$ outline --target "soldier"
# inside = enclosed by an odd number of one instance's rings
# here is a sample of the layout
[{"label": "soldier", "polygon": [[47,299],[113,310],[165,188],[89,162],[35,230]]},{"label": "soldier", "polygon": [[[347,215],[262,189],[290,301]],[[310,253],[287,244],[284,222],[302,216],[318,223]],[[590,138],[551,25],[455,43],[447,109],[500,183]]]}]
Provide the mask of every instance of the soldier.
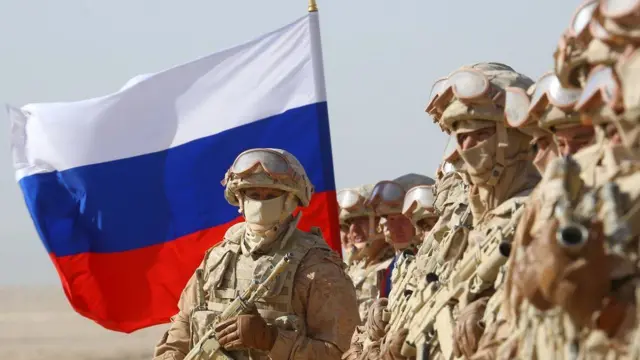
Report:
[{"label": "soldier", "polygon": [[385,271],[393,260],[394,252],[390,245],[385,240],[383,235],[377,231],[379,220],[371,208],[364,205],[365,200],[370,196],[373,185],[364,185],[358,188],[342,190],[338,195],[338,203],[340,207],[339,219],[347,228],[347,237],[357,250],[352,263],[347,271],[354,283],[358,300],[359,310],[361,321],[365,321],[369,307],[374,300],[379,297]]},{"label": "soldier", "polygon": [[[510,338],[498,351],[500,358],[526,357],[549,358],[638,359],[637,342],[631,339],[633,327],[637,327],[636,311],[638,280],[638,231],[631,225],[640,221],[637,214],[640,177],[637,146],[639,95],[638,87],[640,54],[629,46],[640,29],[639,2],[633,1],[614,8],[611,1],[590,1],[580,6],[573,19],[569,30],[563,35],[556,54],[556,73],[563,86],[583,88],[573,108],[602,136],[598,144],[576,152],[575,157],[554,160],[540,185],[538,204],[526,224],[518,229],[519,244],[511,276],[512,292],[519,295],[508,299],[520,336]],[[535,335],[553,330],[557,336],[544,338]]]},{"label": "soldier", "polygon": [[[558,157],[558,153],[565,156],[576,152],[592,143],[593,129],[585,130],[588,126],[581,124],[579,115],[571,107],[580,96],[581,90],[563,88],[554,73],[544,75],[525,92],[519,88],[506,88],[505,116],[509,125],[520,129],[533,137],[532,143],[535,155],[533,162],[540,173],[544,174],[548,164]],[[506,302],[501,309],[499,322],[485,332],[480,342],[479,349],[472,359],[493,359],[498,346],[510,335],[509,326],[506,319],[514,310],[508,307]],[[534,213],[539,210],[537,201],[540,197],[540,183],[531,194],[513,241],[514,245],[510,262],[517,262],[518,255],[514,255],[522,250],[518,245],[521,241],[522,230],[530,220]],[[509,296],[517,296],[510,285],[512,270],[505,281],[505,293]],[[523,303],[520,308],[527,307]]]},{"label": "soldier", "polygon": [[[509,242],[527,196],[539,180],[539,174],[533,165],[530,147],[531,136],[506,124],[504,114],[504,92],[507,87],[519,87],[525,91],[534,81],[503,64],[495,63],[480,63],[458,69],[446,78],[438,80],[433,86],[427,112],[446,130],[454,134],[458,153],[465,163],[461,172],[470,187],[468,195],[469,209],[473,219],[473,229],[469,230],[465,226],[455,229],[462,234],[455,242],[462,243],[459,254],[441,266],[427,279],[430,283],[422,294],[427,301],[416,314],[407,333],[399,332],[382,354],[394,360],[416,355],[420,357],[426,352],[434,358],[473,355],[483,331],[480,320],[491,322],[495,320],[496,309],[487,305],[489,298],[501,288],[500,265],[505,264],[509,250]],[[451,307],[451,300],[458,300],[457,308]],[[436,333],[434,338],[425,338],[430,333]]]},{"label": "soldier", "polygon": [[[308,233],[296,229],[302,213],[292,215],[298,206],[307,206],[313,193],[313,187],[297,159],[287,151],[276,149],[251,149],[240,154],[228,170],[222,183],[225,187],[225,197],[230,204],[239,207],[245,221],[231,227],[220,243],[207,251],[203,260],[181,295],[178,313],[155,349],[154,359],[182,359],[208,330],[214,329],[216,338],[223,349],[229,352],[234,359],[338,359],[348,347],[348,340],[359,320],[355,293],[352,283],[344,271],[345,266],[339,256],[328,247],[317,228]],[[218,324],[216,318],[232,301],[255,281],[261,281],[271,266],[286,255],[290,256],[289,265],[264,297],[258,299],[254,310]]]},{"label": "soldier", "polygon": [[[415,226],[419,226],[419,221],[422,214],[429,214],[434,220],[437,215],[438,220],[429,231],[423,231],[423,242],[414,260],[414,264],[404,265],[407,269],[403,271],[408,278],[402,278],[394,281],[394,289],[390,295],[388,307],[385,305],[384,311],[391,322],[385,329],[385,339],[381,341],[384,345],[391,338],[395,332],[403,330],[411,319],[416,306],[421,301],[415,297],[424,290],[425,281],[422,281],[429,272],[433,272],[437,266],[450,258],[446,246],[439,246],[452,228],[458,224],[461,215],[466,208],[466,186],[456,169],[460,169],[463,164],[457,153],[455,142],[450,140],[444,154],[444,161],[437,171],[436,193],[433,202],[433,211],[428,207],[424,208],[416,207],[411,213],[411,207],[415,206],[411,194],[424,186],[410,190],[405,197],[405,204],[403,208],[403,214],[412,220]],[[455,244],[448,247],[451,254],[455,253],[458,249]],[[426,204],[430,202],[427,192],[421,203]],[[385,321],[377,321],[386,325]],[[439,252],[440,248],[445,252]],[[395,286],[396,282],[401,286]]]},{"label": "soldier", "polygon": [[[364,325],[357,328],[352,338],[350,348],[341,358],[350,360],[359,359],[378,359],[380,341],[385,333],[386,322],[382,322],[381,316],[387,302],[387,298],[392,291],[395,284],[392,280],[399,279],[403,277],[399,270],[394,267],[403,250],[413,254],[412,246],[419,242],[416,238],[416,231],[411,220],[403,215],[404,199],[409,190],[417,186],[433,186],[434,180],[425,176],[411,173],[402,176],[392,181],[382,181],[376,184],[366,203],[370,208],[375,209],[376,216],[383,216],[380,226],[383,230],[385,240],[395,248],[395,256],[392,257],[393,263],[385,269],[385,286],[380,294],[380,299],[369,308]],[[416,214],[416,218],[421,217],[425,220],[422,224],[427,226],[431,222],[434,214],[416,209],[421,215]],[[385,292],[385,288],[390,290]]]},{"label": "soldier", "polygon": [[[344,262],[349,266],[356,251],[354,244],[349,240],[347,235],[348,233],[348,225],[340,218],[340,238],[342,250],[343,258]],[[345,190],[342,190],[337,193],[338,199],[338,204],[339,206],[340,193]]]},{"label": "soldier", "polygon": [[433,272],[438,266],[441,270],[443,265],[463,251],[463,242],[459,241],[452,231],[455,228],[460,228],[471,225],[472,219],[468,209],[467,194],[469,189],[460,172],[465,164],[457,150],[457,141],[454,136],[450,136],[441,165],[437,171],[436,196],[434,205],[440,215],[438,222],[425,241],[432,246],[422,246],[418,253],[417,260],[417,269],[416,276],[423,280],[427,273]]},{"label": "soldier", "polygon": [[431,185],[420,185],[410,189],[405,196],[403,204],[402,214],[410,220],[414,227],[417,235],[422,238],[420,249],[426,248],[425,251],[434,246],[433,242],[425,243],[429,234],[439,220],[439,214],[435,207],[435,186]]},{"label": "soldier", "polygon": [[391,181],[382,181],[377,183],[366,203],[368,206],[372,207],[376,215],[381,217],[380,223],[385,239],[396,250],[396,255],[387,272],[387,277],[381,292],[381,297],[387,298],[392,288],[391,274],[403,250],[408,250],[413,254],[421,242],[417,235],[414,227],[410,220],[402,214],[403,200],[408,190],[415,186],[422,185],[434,185],[435,181],[432,178],[422,175],[410,173],[399,177]]}]

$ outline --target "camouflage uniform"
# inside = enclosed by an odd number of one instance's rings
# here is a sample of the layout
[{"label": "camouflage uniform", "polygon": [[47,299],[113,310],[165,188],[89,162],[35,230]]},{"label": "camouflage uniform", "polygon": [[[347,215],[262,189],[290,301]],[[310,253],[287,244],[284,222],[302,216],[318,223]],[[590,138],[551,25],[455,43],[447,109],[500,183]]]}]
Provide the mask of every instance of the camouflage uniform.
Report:
[{"label": "camouflage uniform", "polygon": [[365,206],[364,201],[370,196],[373,185],[364,185],[355,189],[346,189],[345,192],[354,192],[353,196],[357,193],[359,198],[356,203],[348,208],[340,208],[339,220],[343,226],[349,226],[349,220],[360,217],[368,217],[370,225],[365,247],[357,250],[353,257],[347,272],[353,281],[356,291],[361,322],[364,323],[370,306],[375,299],[379,297],[381,284],[383,280],[384,272],[388,267],[393,259],[393,249],[384,241],[384,237],[377,230],[376,224],[377,220],[372,209]]},{"label": "camouflage uniform", "polygon": [[[592,2],[580,6],[593,12],[591,25],[576,37],[565,34],[556,53],[556,72],[564,86],[583,86],[583,93],[574,108],[603,135],[595,145],[579,151],[574,158],[554,160],[541,183],[537,203],[518,230],[519,242],[511,278],[512,293],[508,302],[516,322],[513,326],[519,335],[508,340],[498,351],[499,358],[540,359],[638,359],[640,355],[637,351],[638,339],[632,340],[633,329],[637,327],[636,307],[638,286],[638,230],[633,227],[640,219],[637,213],[640,177],[639,172],[638,132],[639,108],[640,53],[627,50],[628,39],[640,31],[640,17],[631,13],[616,20],[606,15],[607,3]],[[613,71],[622,90],[620,98],[605,103],[593,97],[594,77],[588,76],[599,71]],[[615,136],[604,136],[607,128],[615,125],[624,146],[617,143]],[[580,236],[558,236],[555,231],[564,229],[559,235],[569,234],[566,229],[583,230]],[[568,170],[572,180],[566,183],[563,174]]]},{"label": "camouflage uniform", "polygon": [[[155,349],[154,359],[182,359],[209,329],[215,329],[216,340],[236,359],[338,359],[348,347],[348,339],[358,322],[357,304],[353,285],[344,271],[345,266],[339,256],[329,248],[317,228],[308,233],[296,229],[301,213],[292,216],[296,206],[308,206],[313,190],[305,172],[295,157],[285,151],[276,149],[253,149],[241,153],[225,176],[225,197],[232,205],[239,206],[246,221],[231,227],[220,243],[206,252],[204,259],[182,293],[179,303],[179,312],[172,319],[171,325]],[[270,267],[287,254],[292,255],[291,263],[264,297],[258,300],[252,313],[219,323],[216,318],[234,299],[245,291],[253,281],[261,281]],[[255,189],[277,189],[283,191],[284,195],[266,200],[252,198],[248,191]]]},{"label": "camouflage uniform", "polygon": [[[494,293],[500,292],[501,276],[500,265],[506,261],[511,234],[526,198],[539,179],[539,175],[531,162],[532,158],[529,148],[530,136],[523,132],[506,126],[501,99],[506,87],[518,87],[525,90],[532,84],[531,80],[505,65],[496,63],[481,63],[460,69],[443,82],[439,81],[435,84],[428,110],[442,128],[457,135],[488,129],[496,132],[477,145],[467,149],[458,144],[458,152],[465,164],[461,172],[465,180],[470,186],[468,197],[468,209],[473,220],[472,229],[464,226],[455,228],[450,236],[455,236],[460,250],[448,261],[435,267],[435,275],[428,278],[429,283],[423,293],[423,303],[411,322],[402,353],[405,356],[421,356],[425,351],[436,358],[450,359],[454,356],[471,355],[475,350],[483,328],[478,324],[483,319],[489,326],[495,319],[499,300],[489,300]],[[480,93],[471,95],[472,100],[464,99],[458,95],[459,88],[450,88],[448,81],[456,82],[460,75],[478,83]],[[389,348],[382,354],[392,359],[403,358],[396,352],[398,339],[391,339]],[[435,331],[435,337],[427,340],[425,332]],[[449,304],[449,299],[458,299],[459,305],[454,307]],[[440,249],[447,244],[441,243]]]},{"label": "camouflage uniform", "polygon": [[[551,136],[556,129],[565,129],[583,126],[577,113],[571,110],[566,110],[554,105],[555,99],[550,99],[549,90],[553,85],[553,96],[564,95],[566,99],[576,95],[577,90],[558,87],[553,83],[558,81],[553,73],[545,75],[525,93],[520,89],[508,89],[505,104],[505,117],[511,126],[519,128],[533,137],[532,146],[540,142],[545,142],[545,147],[534,147],[536,154],[533,162],[540,173],[544,175],[547,165],[558,157],[558,149]],[[539,210],[540,199],[546,195],[540,190],[540,183],[529,196],[524,214],[513,241],[514,244],[510,261],[511,265],[506,279],[505,290],[505,297],[518,302],[515,306],[519,312],[531,312],[530,305],[521,301],[511,285],[514,268],[518,268],[520,264],[518,259],[522,257],[520,245],[522,241],[523,230]],[[472,359],[494,359],[497,348],[511,334],[511,341],[515,341],[516,335],[510,331],[510,327],[514,327],[517,322],[514,309],[508,300],[502,304],[500,317],[501,321],[485,332],[480,342],[479,349]]]},{"label": "camouflage uniform", "polygon": [[[411,188],[418,186],[432,186],[435,182],[431,177],[410,173],[390,181],[383,181],[376,184],[366,204],[374,209],[375,215],[383,217],[402,214],[402,208],[404,196]],[[386,307],[379,303],[369,308],[365,324],[357,328],[352,338],[350,349],[343,355],[343,359],[374,359],[378,356],[380,342],[384,334],[386,322],[382,321],[383,311]],[[396,282],[403,277],[402,271],[408,268],[403,266],[403,257],[401,257],[401,249],[396,249],[396,264],[391,275],[392,283],[390,297],[392,296]],[[381,227],[387,242],[394,245],[393,236],[383,220],[380,227]],[[415,234],[411,243],[408,243],[409,247],[404,249],[406,253],[415,253],[414,247],[421,243]],[[426,218],[430,214],[424,213],[422,219]],[[389,269],[387,265],[384,270]]]},{"label": "camouflage uniform", "polygon": [[[443,169],[442,165],[437,173],[436,191],[433,201],[433,212],[430,216],[437,216],[438,220],[430,230],[424,234],[424,240],[415,257],[413,267],[409,268],[404,276],[410,277],[399,280],[402,292],[399,305],[390,307],[388,311],[390,323],[382,343],[383,352],[392,345],[396,333],[405,333],[422,299],[420,295],[424,292],[427,284],[424,280],[428,273],[437,274],[436,269],[455,255],[459,248],[458,242],[447,236],[456,225],[460,224],[462,215],[467,207],[467,187],[458,171],[462,167],[453,147],[454,153],[445,156],[445,163],[454,167]],[[417,228],[423,215],[428,214],[430,209],[417,207],[411,212],[406,214]],[[405,208],[411,199],[405,198]],[[466,222],[471,223],[470,215]]]}]

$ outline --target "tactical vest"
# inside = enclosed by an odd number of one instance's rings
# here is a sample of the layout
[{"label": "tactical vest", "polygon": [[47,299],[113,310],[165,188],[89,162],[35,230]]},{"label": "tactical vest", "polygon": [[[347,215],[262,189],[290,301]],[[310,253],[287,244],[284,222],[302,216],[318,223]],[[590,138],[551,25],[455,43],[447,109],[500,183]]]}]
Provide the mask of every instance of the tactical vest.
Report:
[{"label": "tactical vest", "polygon": [[383,272],[387,269],[393,260],[393,257],[390,258],[376,264],[371,265],[365,268],[365,259],[361,260],[353,264],[348,271],[348,273],[354,284],[360,317],[362,323],[366,322],[367,315],[369,308],[375,299],[379,297],[381,285],[384,276]]},{"label": "tactical vest", "polygon": [[[242,253],[241,242],[245,232],[245,224],[241,223],[233,226],[228,230],[221,245],[212,248],[205,254],[202,293],[197,299],[197,303],[191,314],[191,348],[209,330],[215,326],[216,319],[234,299],[241,295],[255,279],[261,281],[269,274],[271,268],[287,253],[292,253],[293,257],[284,273],[279,276],[277,281],[264,298],[257,301],[256,308],[268,324],[280,324],[275,320],[287,316],[296,316],[292,307],[292,299],[295,275],[302,260],[311,249],[318,248],[330,250],[317,228],[308,233],[295,229],[279,243],[274,244],[274,248],[266,254],[257,256]],[[255,359],[266,358],[266,353],[255,350],[233,351],[235,359]]]}]

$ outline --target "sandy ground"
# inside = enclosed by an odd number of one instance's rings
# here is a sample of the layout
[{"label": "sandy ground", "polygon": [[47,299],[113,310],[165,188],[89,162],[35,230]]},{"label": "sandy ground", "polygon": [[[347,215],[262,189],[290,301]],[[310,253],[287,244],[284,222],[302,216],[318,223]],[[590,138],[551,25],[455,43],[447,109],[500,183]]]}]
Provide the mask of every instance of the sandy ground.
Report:
[{"label": "sandy ground", "polygon": [[79,315],[72,310],[60,288],[52,286],[32,288],[12,287],[0,287],[0,358],[16,360],[51,359],[78,360],[82,359],[109,360],[113,359],[126,360],[151,359],[153,348],[168,325],[162,325],[138,331],[132,334],[126,334],[110,331]]}]

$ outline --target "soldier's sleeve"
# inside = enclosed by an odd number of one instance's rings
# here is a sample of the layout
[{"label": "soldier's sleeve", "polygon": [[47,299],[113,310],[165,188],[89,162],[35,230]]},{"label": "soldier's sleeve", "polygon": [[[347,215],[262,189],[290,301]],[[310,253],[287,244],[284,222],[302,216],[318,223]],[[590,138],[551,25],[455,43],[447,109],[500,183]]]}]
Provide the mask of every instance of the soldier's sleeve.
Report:
[{"label": "soldier's sleeve", "polygon": [[300,332],[289,331],[280,329],[277,339],[270,353],[271,359],[296,359],[339,360],[341,356],[349,347],[350,340],[355,329],[359,322],[359,316],[355,290],[350,278],[345,273],[342,261],[335,252],[323,249],[312,249],[307,253],[295,275],[295,282],[293,292],[292,305],[296,314],[303,314],[305,322],[305,328]]},{"label": "soldier's sleeve", "polygon": [[[155,348],[153,360],[183,360],[189,350],[190,335],[190,313],[196,301],[195,294],[197,282],[195,272],[189,280],[180,297],[178,305],[179,312],[171,318],[171,324],[168,330],[164,334]],[[199,268],[203,268],[203,264],[200,264]]]}]

